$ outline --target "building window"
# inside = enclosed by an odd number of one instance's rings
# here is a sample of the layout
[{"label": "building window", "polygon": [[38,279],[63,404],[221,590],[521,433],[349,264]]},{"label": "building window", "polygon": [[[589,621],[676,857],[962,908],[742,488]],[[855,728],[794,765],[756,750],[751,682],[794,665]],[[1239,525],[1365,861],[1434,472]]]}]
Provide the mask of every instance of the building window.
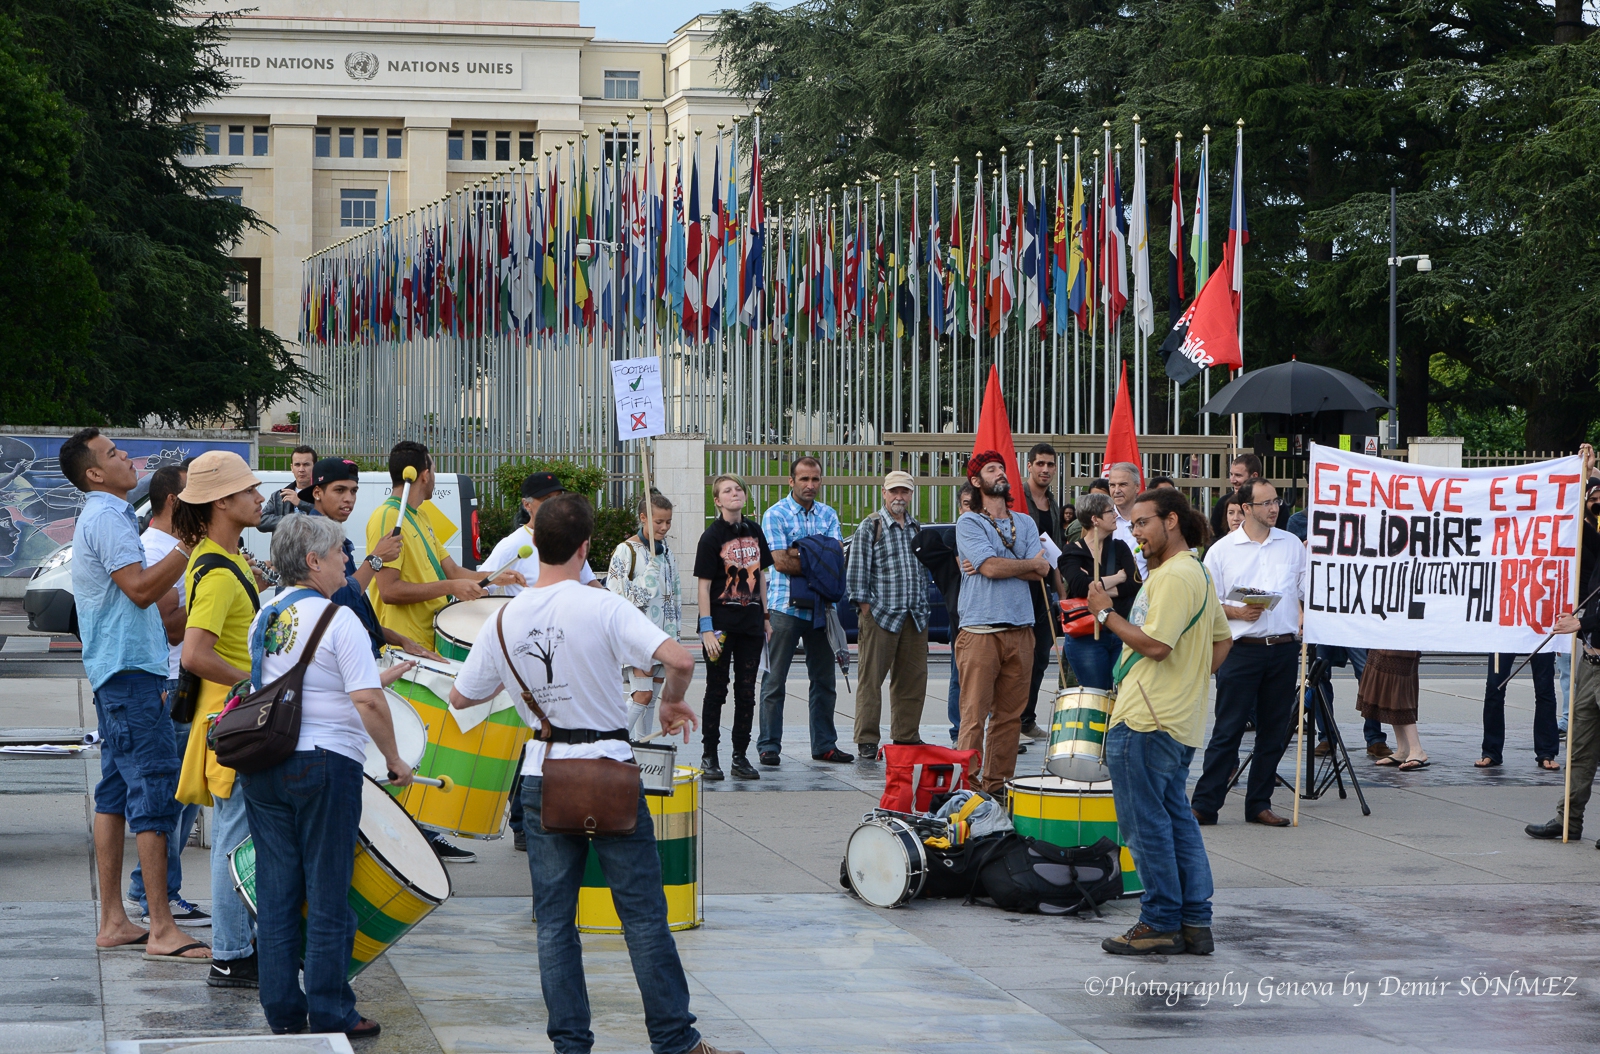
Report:
[{"label": "building window", "polygon": [[519,133],[518,150],[518,159],[524,161],[533,161],[536,157],[534,132],[524,131]]},{"label": "building window", "polygon": [[245,125],[228,125],[228,154],[232,156],[242,156],[245,151]]},{"label": "building window", "polygon": [[362,138],[362,158],[376,159],[379,155],[379,130],[375,128],[364,128]]},{"label": "building window", "polygon": [[376,227],[376,190],[364,189],[340,189],[340,227]]},{"label": "building window", "polygon": [[203,128],[203,153],[212,156],[220,154],[221,124],[205,124]]},{"label": "building window", "polygon": [[316,127],[314,133],[314,156],[319,157],[329,157],[331,153],[331,129],[327,127]]},{"label": "building window", "polygon": [[226,199],[236,205],[242,206],[243,187],[238,186],[219,186],[208,189],[207,196],[214,198]]},{"label": "building window", "polygon": [[255,125],[253,129],[252,144],[252,155],[257,156],[264,156],[268,154],[269,136],[269,126]]},{"label": "building window", "polygon": [[345,158],[353,158],[355,154],[355,127],[340,127],[339,132],[339,156]]},{"label": "building window", "polygon": [[604,99],[637,100],[639,97],[640,71],[605,70],[604,75]]},{"label": "building window", "polygon": [[487,160],[487,132],[483,130],[472,131],[471,160],[478,161]]},{"label": "building window", "polygon": [[464,133],[460,131],[449,131],[447,139],[447,160],[462,161],[464,157]]},{"label": "building window", "polygon": [[602,139],[603,158],[621,166],[626,163],[630,152],[629,147],[633,147],[631,153],[637,154],[639,139],[639,134],[618,131],[604,133]]},{"label": "building window", "polygon": [[402,129],[390,128],[387,132],[386,137],[387,151],[386,156],[391,159],[398,159],[402,157]]},{"label": "building window", "polygon": [[498,224],[502,210],[508,202],[509,192],[504,190],[474,190],[472,197],[474,212],[489,211],[491,222]]},{"label": "building window", "polygon": [[511,157],[511,131],[495,131],[495,161],[509,161]]}]

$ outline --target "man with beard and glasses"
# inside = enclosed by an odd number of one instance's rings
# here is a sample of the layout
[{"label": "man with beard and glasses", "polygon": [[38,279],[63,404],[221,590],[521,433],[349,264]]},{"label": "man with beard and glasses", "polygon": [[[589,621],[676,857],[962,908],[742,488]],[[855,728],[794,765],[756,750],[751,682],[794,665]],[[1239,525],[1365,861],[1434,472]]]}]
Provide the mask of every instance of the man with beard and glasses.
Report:
[{"label": "man with beard and glasses", "polygon": [[962,514],[956,526],[957,552],[962,563],[961,624],[954,651],[962,693],[958,749],[983,752],[983,770],[978,782],[982,790],[1001,797],[1015,769],[1021,717],[1025,707],[1034,652],[1032,592],[1052,569],[1042,550],[1038,529],[1031,517],[1011,513],[1006,458],[994,451],[981,451],[967,461],[967,478],[981,493],[981,510]]},{"label": "man with beard and glasses", "polygon": [[890,735],[895,744],[918,744],[927,680],[929,606],[926,571],[918,561],[913,543],[922,526],[910,513],[914,482],[909,472],[891,471],[884,479],[884,507],[865,518],[852,537],[847,564],[847,599],[858,607],[860,670],[856,699],[855,738],[863,761],[876,757],[880,736],[881,694],[884,675],[890,678]]}]

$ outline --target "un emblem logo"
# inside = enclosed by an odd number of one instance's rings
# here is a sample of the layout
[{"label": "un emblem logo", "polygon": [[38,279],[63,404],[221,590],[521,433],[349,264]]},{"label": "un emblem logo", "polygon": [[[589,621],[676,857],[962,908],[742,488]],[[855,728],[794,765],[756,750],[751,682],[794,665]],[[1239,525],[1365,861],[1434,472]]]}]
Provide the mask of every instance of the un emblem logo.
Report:
[{"label": "un emblem logo", "polygon": [[347,55],[344,64],[345,71],[353,80],[370,81],[375,77],[379,70],[379,59],[375,54],[365,51],[356,51]]}]

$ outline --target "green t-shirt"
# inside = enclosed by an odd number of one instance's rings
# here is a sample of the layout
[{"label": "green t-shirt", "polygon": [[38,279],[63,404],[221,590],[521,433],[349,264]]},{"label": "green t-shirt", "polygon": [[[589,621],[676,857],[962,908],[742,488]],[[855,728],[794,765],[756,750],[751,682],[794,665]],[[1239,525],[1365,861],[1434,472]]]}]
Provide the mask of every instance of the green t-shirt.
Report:
[{"label": "green t-shirt", "polygon": [[1128,621],[1173,650],[1162,662],[1140,657],[1125,644],[1118,665],[1128,668],[1119,686],[1110,724],[1124,723],[1136,731],[1151,732],[1158,730],[1151,710],[1164,730],[1182,745],[1202,747],[1203,726],[1211,673],[1212,643],[1232,637],[1216,593],[1203,567],[1191,551],[1183,551],[1151,571],[1135,601]]},{"label": "green t-shirt", "polygon": [[220,554],[236,564],[247,581],[254,581],[253,573],[242,555],[228,552],[211,539],[205,538],[193,549],[185,576],[185,595],[187,607],[187,626],[208,631],[218,636],[215,651],[218,656],[241,670],[249,671],[251,665],[248,640],[250,627],[255,615],[255,608],[244,586],[228,568],[220,567],[206,571],[196,589],[195,572],[197,561],[206,554]]}]

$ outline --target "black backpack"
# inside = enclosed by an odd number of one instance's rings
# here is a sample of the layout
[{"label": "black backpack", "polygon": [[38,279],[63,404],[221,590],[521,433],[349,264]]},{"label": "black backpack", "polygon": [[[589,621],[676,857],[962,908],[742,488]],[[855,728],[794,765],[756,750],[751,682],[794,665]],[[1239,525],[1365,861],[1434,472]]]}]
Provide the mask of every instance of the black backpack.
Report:
[{"label": "black backpack", "polygon": [[1088,847],[1061,847],[1038,839],[1011,834],[996,840],[976,863],[976,882],[966,900],[968,904],[983,895],[1005,911],[1059,915],[1077,914],[1086,907],[1099,916],[1098,905],[1123,893],[1119,846],[1106,836]]}]

